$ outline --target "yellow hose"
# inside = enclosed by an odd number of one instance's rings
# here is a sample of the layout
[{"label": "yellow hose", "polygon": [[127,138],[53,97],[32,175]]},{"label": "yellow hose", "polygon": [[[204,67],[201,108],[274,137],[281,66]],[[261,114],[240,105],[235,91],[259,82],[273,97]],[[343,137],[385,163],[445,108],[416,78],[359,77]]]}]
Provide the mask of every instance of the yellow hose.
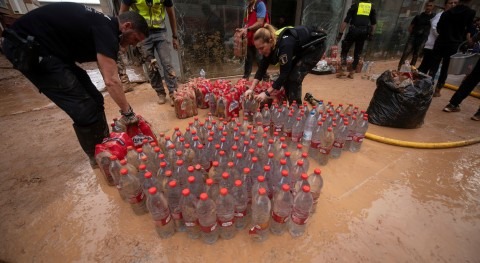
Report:
[{"label": "yellow hose", "polygon": [[[455,91],[460,87],[456,86],[449,84],[444,84],[444,87]],[[470,96],[472,96],[476,98],[479,98],[480,100],[480,93],[471,91]]]},{"label": "yellow hose", "polygon": [[405,141],[394,139],[384,137],[373,134],[366,132],[366,138],[375,141],[391,145],[405,147],[423,149],[442,149],[460,147],[471,145],[478,143],[480,143],[480,137],[462,141],[450,142],[431,143],[425,142],[415,142]]}]

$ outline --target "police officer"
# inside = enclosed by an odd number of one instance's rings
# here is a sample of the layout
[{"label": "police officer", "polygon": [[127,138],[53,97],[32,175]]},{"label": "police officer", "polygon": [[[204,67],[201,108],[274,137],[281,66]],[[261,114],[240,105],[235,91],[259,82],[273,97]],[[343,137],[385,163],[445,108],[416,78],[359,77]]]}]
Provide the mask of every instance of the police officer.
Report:
[{"label": "police officer", "polygon": [[119,106],[122,117],[120,121],[127,125],[138,121],[124,94],[118,74],[116,62],[119,46],[126,47],[144,40],[148,35],[148,27],[145,20],[139,15],[133,12],[124,13],[117,18],[107,16],[89,7],[80,4],[66,3],[54,3],[35,9],[21,17],[8,29],[4,31],[3,51],[14,67],[29,79],[36,87],[59,107],[66,112],[74,122],[73,126],[81,146],[90,159],[90,165],[95,166],[94,154],[95,150],[95,145],[102,142],[103,138],[107,137],[109,130],[104,111],[104,98],[92,82],[85,70],[75,64],[79,63],[97,61],[101,73],[105,82],[106,88],[115,103]]},{"label": "police officer", "polygon": [[259,66],[252,84],[244,95],[249,96],[253,94],[253,90],[266,73],[269,65],[274,65],[278,63],[280,66],[280,75],[273,83],[271,88],[255,96],[255,100],[262,101],[268,98],[274,90],[279,90],[284,87],[287,98],[290,104],[294,101],[301,102],[302,89],[302,83],[304,78],[321,58],[325,50],[325,42],[326,34],[315,29],[304,26],[300,26],[292,28],[284,28],[276,32],[275,28],[269,24],[265,24],[263,28],[258,29],[254,35],[254,45],[262,56]]},{"label": "police officer", "polygon": [[354,73],[359,61],[360,55],[363,50],[364,43],[367,38],[371,40],[375,29],[376,21],[376,12],[371,2],[367,0],[352,5],[348,11],[343,23],[341,25],[340,30],[336,39],[337,43],[341,40],[343,33],[349,23],[349,26],[348,32],[342,42],[341,51],[341,67],[337,74],[337,78],[344,76],[346,76],[347,67],[346,57],[352,45],[355,44],[354,54],[354,58],[351,71],[349,72],[348,77],[353,79]]}]

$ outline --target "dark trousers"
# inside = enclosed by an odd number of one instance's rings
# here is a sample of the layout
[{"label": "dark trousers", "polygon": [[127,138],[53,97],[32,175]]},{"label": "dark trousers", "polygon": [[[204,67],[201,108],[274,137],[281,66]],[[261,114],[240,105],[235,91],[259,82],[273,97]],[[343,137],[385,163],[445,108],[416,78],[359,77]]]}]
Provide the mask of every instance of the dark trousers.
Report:
[{"label": "dark trousers", "polygon": [[244,69],[244,73],[243,78],[249,79],[247,78],[249,78],[251,74],[254,61],[256,61],[256,62],[258,66],[259,58],[258,52],[255,46],[247,46],[247,52],[245,60]]},{"label": "dark trousers", "polygon": [[341,53],[341,65],[346,66],[347,64],[346,59],[349,51],[353,44],[355,44],[353,60],[352,66],[352,70],[355,70],[359,62],[360,55],[363,51],[364,43],[367,38],[368,34],[368,27],[355,27],[351,26],[348,31],[348,32],[342,42]]},{"label": "dark trousers", "polygon": [[402,56],[399,62],[398,69],[403,65],[410,54],[412,55],[412,60],[410,61],[410,65],[414,66],[416,63],[419,53],[419,52],[423,47],[425,43],[426,39],[425,36],[421,35],[420,36],[410,35],[405,46]]},{"label": "dark trousers", "polygon": [[[434,62],[433,60],[434,66],[432,66],[438,68],[441,61],[442,65],[439,78],[436,87],[440,89],[443,87],[448,76],[448,71],[450,59],[450,55],[451,56],[456,53],[457,49],[456,47],[451,46],[447,46],[439,47],[435,46],[433,50],[434,58]],[[434,77],[435,75],[430,74],[430,76]]]},{"label": "dark trousers", "polygon": [[[421,63],[419,67],[418,68],[419,71],[425,74],[430,74],[430,73],[432,70],[432,66],[434,61],[434,57],[433,50],[424,48],[423,51],[423,58]],[[437,68],[436,67],[435,72],[432,72],[433,76],[435,76],[437,69],[438,71],[438,65]]]},{"label": "dark trousers", "polygon": [[480,60],[479,60],[470,74],[466,76],[466,77],[462,82],[459,88],[454,94],[450,100],[450,104],[457,106],[468,96],[480,81]]},{"label": "dark trousers", "polygon": [[313,45],[305,49],[298,58],[296,58],[293,62],[294,65],[284,85],[286,95],[288,100],[291,105],[295,99],[296,103],[301,103],[302,87],[302,83],[306,75],[314,68],[325,52],[326,46],[324,42],[320,42],[319,44]]}]

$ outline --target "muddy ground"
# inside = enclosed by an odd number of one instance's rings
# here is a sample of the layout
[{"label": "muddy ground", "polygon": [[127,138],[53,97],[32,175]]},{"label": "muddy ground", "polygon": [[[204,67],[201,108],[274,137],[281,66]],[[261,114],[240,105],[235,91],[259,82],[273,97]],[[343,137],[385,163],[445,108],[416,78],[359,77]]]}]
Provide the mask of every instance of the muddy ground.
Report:
[{"label": "muddy ground", "polygon": [[[107,186],[99,171],[91,169],[77,141],[69,117],[48,100],[6,62],[3,56],[0,60],[0,129],[1,139],[0,178],[0,260],[11,262],[277,262],[480,262],[480,144],[450,149],[427,150],[397,147],[366,140],[358,153],[344,152],[340,159],[330,161],[327,166],[321,167],[325,185],[317,210],[309,222],[305,236],[293,239],[290,235],[271,236],[262,244],[251,242],[246,231],[238,232],[233,240],[219,240],[215,245],[206,245],[198,240],[189,240],[184,233],[179,233],[167,240],[161,240],[155,232],[149,215],[136,216],[128,205],[121,200],[115,188]],[[422,128],[407,130],[370,126],[369,132],[396,139],[423,142],[460,141],[480,136],[480,122],[469,120],[480,104],[480,100],[470,97],[463,102],[461,113],[445,113],[441,111],[454,91],[444,90],[441,97],[433,100]],[[337,79],[332,75],[308,75],[304,82],[303,92],[312,92],[315,97],[336,103],[352,103],[366,109],[375,89],[375,83],[357,76],[355,80]],[[168,105],[157,105],[155,93],[145,82],[126,95],[133,108],[151,122],[156,131],[170,134],[175,126],[185,128],[188,120],[177,121],[173,108]],[[106,113],[109,120],[118,115],[118,108],[106,93]],[[396,67],[396,61],[377,62],[373,71],[380,74],[384,69]],[[200,117],[206,117],[206,110],[200,110]],[[310,172],[318,166],[312,161]]]}]

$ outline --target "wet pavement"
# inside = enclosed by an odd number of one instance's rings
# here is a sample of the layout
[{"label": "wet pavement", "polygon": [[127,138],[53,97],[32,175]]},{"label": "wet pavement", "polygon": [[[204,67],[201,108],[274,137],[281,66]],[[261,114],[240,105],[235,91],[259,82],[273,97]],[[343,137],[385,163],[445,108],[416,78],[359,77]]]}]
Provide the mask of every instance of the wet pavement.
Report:
[{"label": "wet pavement", "polygon": [[[68,116],[52,104],[25,81],[17,77],[0,79],[0,132],[3,138],[0,145],[2,149],[0,179],[0,231],[3,237],[0,243],[0,259],[10,262],[289,262],[480,262],[480,144],[460,148],[427,150],[398,147],[366,140],[358,153],[344,152],[341,157],[321,167],[324,180],[324,187],[316,212],[309,221],[305,235],[293,239],[288,233],[281,236],[271,236],[263,243],[251,242],[246,230],[238,232],[233,240],[220,240],[213,245],[206,245],[198,240],[189,240],[184,233],[179,233],[167,240],[158,239],[149,215],[136,216],[128,205],[121,200],[116,189],[107,185],[99,170],[92,170],[76,139]],[[445,113],[441,111],[454,91],[444,90],[441,98],[434,98],[421,128],[408,130],[388,128],[370,125],[369,132],[386,137],[416,142],[443,142],[464,140],[480,136],[480,122],[469,120],[480,104],[480,100],[470,97],[463,102],[461,113]],[[317,98],[337,103],[353,103],[366,110],[375,88],[375,83],[357,76],[355,80],[337,79],[332,75],[318,76],[309,74],[304,82],[303,92],[310,92]],[[156,104],[155,92],[145,83],[135,87],[133,92],[127,93],[127,98],[137,114],[143,115],[153,126],[156,132],[172,133],[173,127],[185,128],[191,119],[177,120],[172,106]],[[109,119],[115,118],[119,111],[110,97],[106,95],[106,114]],[[384,69],[396,67],[396,61],[377,62],[373,71],[380,74]],[[207,110],[199,110],[199,117],[206,118]],[[310,172],[319,165],[311,161]]]}]

